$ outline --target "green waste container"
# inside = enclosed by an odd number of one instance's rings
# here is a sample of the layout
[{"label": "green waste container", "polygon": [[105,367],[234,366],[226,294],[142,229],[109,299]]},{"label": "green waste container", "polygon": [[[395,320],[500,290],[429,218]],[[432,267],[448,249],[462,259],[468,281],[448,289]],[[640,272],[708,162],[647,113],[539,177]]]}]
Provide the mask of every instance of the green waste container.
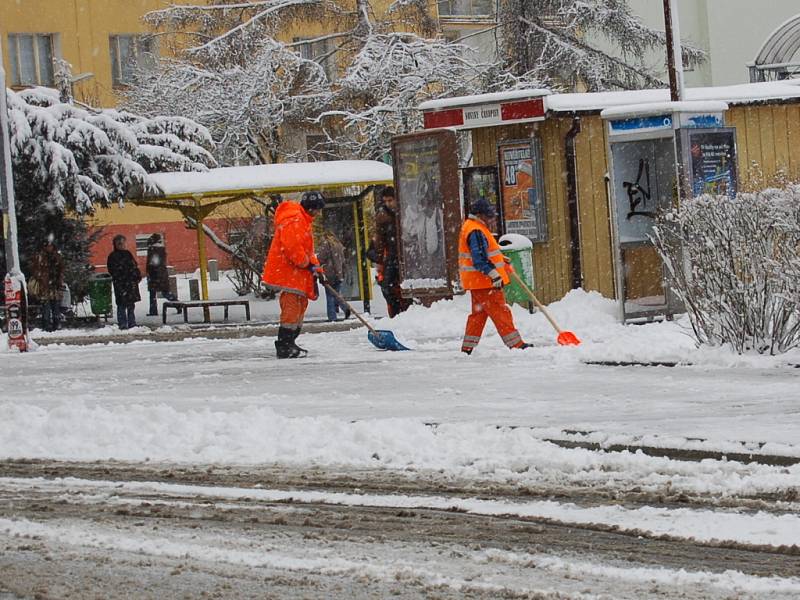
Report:
[{"label": "green waste container", "polygon": [[112,276],[106,273],[99,273],[92,276],[89,283],[89,293],[92,313],[98,317],[102,316],[107,318],[112,312]]},{"label": "green waste container", "polygon": [[[499,238],[498,242],[504,255],[509,259],[515,271],[526,285],[532,290],[534,289],[534,277],[532,255],[532,242],[525,236],[518,234],[506,234]],[[510,283],[503,287],[507,303],[511,304],[516,303],[532,310],[533,303],[528,295],[517,282],[512,279]]]}]

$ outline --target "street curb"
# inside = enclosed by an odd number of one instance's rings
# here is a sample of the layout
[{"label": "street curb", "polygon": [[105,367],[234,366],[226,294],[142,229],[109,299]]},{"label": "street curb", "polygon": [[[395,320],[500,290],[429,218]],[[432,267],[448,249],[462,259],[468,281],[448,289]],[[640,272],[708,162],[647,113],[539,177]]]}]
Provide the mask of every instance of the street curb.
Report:
[{"label": "street curb", "polygon": [[584,449],[592,451],[641,453],[648,456],[691,462],[699,462],[704,460],[729,461],[741,462],[745,464],[754,463],[769,466],[792,466],[800,463],[800,457],[751,453],[711,451],[692,449],[686,449],[640,445],[617,444],[605,445],[597,443],[543,438],[542,440],[567,449]]},{"label": "street curb", "polygon": [[[231,326],[183,329],[175,328],[171,331],[163,332],[155,330],[148,334],[125,334],[49,337],[34,340],[39,346],[46,346],[59,344],[64,345],[79,346],[114,343],[123,344],[141,341],[164,342],[172,342],[198,338],[213,339],[242,339],[252,337],[273,337],[277,335],[279,324],[274,324],[257,326]],[[303,333],[343,332],[362,327],[361,323],[354,321],[307,323],[303,326]]]}]

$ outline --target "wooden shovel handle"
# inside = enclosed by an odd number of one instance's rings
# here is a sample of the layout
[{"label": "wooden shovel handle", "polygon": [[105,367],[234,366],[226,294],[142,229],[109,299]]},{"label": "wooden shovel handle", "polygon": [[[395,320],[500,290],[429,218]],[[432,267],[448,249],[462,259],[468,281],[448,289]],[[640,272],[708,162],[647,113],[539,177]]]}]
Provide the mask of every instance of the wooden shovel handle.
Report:
[{"label": "wooden shovel handle", "polygon": [[331,285],[327,283],[323,283],[324,287],[342,304],[348,308],[361,322],[365,326],[375,335],[378,335],[376,330],[351,306],[349,302],[344,299]]},{"label": "wooden shovel handle", "polygon": [[533,292],[525,283],[513,269],[509,269],[512,277],[518,285],[520,285],[522,288],[532,300],[540,311],[543,313],[550,323],[559,334],[563,331],[557,324],[544,306],[542,305]]}]

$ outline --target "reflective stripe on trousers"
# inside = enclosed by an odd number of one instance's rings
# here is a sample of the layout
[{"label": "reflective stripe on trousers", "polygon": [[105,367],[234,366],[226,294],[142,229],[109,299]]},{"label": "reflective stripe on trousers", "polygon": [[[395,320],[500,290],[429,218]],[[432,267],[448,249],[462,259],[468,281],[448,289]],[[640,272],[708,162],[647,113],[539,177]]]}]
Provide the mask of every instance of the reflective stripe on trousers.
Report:
[{"label": "reflective stripe on trousers", "polygon": [[483,289],[470,290],[472,302],[472,311],[467,320],[466,328],[462,348],[467,349],[476,347],[483,331],[487,319],[491,319],[501,337],[506,345],[510,348],[521,346],[523,342],[520,334],[514,325],[512,313],[506,302],[502,289],[489,288]]}]

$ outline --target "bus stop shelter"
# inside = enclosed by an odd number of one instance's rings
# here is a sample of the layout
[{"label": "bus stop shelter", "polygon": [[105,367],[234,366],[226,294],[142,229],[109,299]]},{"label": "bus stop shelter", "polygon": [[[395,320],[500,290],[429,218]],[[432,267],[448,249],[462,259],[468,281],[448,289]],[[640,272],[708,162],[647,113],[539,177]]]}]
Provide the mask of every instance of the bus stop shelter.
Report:
[{"label": "bus stop shelter", "polygon": [[205,238],[202,222],[221,207],[251,198],[279,194],[300,193],[313,190],[322,191],[330,201],[325,211],[334,210],[353,218],[352,240],[355,244],[357,271],[357,284],[365,303],[370,297],[369,274],[365,251],[368,242],[362,200],[374,186],[391,185],[393,181],[392,167],[379,161],[353,160],[305,163],[291,163],[217,168],[202,172],[175,172],[150,174],[147,185],[134,187],[125,199],[136,205],[178,210],[184,218],[192,219],[196,224],[202,300],[209,300]]}]

